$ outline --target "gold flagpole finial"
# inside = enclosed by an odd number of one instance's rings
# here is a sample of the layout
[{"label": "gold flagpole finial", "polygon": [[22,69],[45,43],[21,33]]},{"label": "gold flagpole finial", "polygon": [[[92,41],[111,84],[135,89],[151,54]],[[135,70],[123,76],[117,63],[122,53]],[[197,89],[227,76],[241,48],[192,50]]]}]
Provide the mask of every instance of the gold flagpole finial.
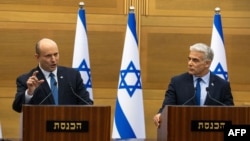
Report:
[{"label": "gold flagpole finial", "polygon": [[134,6],[130,6],[129,10],[130,12],[134,12],[135,8]]},{"label": "gold flagpole finial", "polygon": [[220,14],[221,9],[218,7],[216,7],[215,10],[215,14]]},{"label": "gold flagpole finial", "polygon": [[82,9],[83,9],[84,5],[84,2],[79,2],[79,8]]}]

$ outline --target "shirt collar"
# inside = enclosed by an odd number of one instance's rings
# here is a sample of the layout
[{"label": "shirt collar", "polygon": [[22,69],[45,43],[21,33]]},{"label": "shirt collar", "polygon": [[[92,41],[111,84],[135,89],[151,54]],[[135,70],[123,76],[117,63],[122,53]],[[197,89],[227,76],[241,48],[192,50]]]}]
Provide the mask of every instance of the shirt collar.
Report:
[{"label": "shirt collar", "polygon": [[42,69],[42,66],[41,68],[39,63],[39,68],[40,68],[45,77],[45,78],[49,78],[50,77],[49,74],[52,73],[56,76],[57,76],[57,68],[52,72],[44,71],[46,70]]},{"label": "shirt collar", "polygon": [[204,83],[207,84],[209,83],[210,73],[211,72],[208,73],[202,77],[199,77],[193,76],[193,80],[194,82],[199,78],[201,78]]}]

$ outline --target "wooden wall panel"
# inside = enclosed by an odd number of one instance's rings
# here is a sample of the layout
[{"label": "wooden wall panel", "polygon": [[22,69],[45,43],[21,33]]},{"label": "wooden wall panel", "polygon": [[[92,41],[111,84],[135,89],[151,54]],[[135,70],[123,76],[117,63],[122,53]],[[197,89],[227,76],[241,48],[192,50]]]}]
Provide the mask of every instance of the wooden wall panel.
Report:
[{"label": "wooden wall panel", "polygon": [[[2,135],[5,138],[19,138],[20,136],[20,114],[12,110],[12,105],[13,97],[4,97],[0,96],[0,120]],[[1,88],[1,92],[3,92],[6,90],[2,90]]]},{"label": "wooden wall panel", "polygon": [[[142,64],[144,86],[148,87],[157,88],[164,88],[172,76],[179,73],[183,72],[187,70],[187,58],[189,50],[189,46],[197,42],[203,42],[210,45],[211,34],[207,28],[203,28],[199,30],[195,29],[191,30],[191,28],[182,28],[182,29],[159,27],[158,28],[144,27],[146,28],[142,27],[142,34],[141,39],[146,41],[141,44],[141,52]],[[250,60],[249,53],[248,45],[250,44],[249,35],[233,35],[231,34],[225,34],[225,45],[227,58],[229,77],[233,90],[245,90],[249,92],[250,88],[245,86],[250,84],[250,80],[242,74],[247,74],[250,70],[248,61],[242,61],[245,60]],[[241,88],[239,84],[244,84]],[[162,82],[165,82],[164,87],[163,86]],[[182,34],[178,33],[182,30]],[[225,32],[229,32],[226,29]]]},{"label": "wooden wall panel", "polygon": [[[123,46],[124,39],[123,38],[124,34],[123,31],[113,31],[107,32],[96,31],[94,32],[89,32],[89,37],[95,37],[94,38],[96,39],[90,38],[89,47],[90,47],[89,51],[91,54],[90,53],[91,66],[91,70],[93,81],[93,88],[116,88],[118,85],[119,74],[122,56]],[[122,28],[120,28],[124,30],[126,29]]]},{"label": "wooden wall panel", "polygon": [[141,44],[141,54],[142,62],[141,67],[142,65],[142,75],[144,83],[144,87],[148,87],[156,89],[163,89],[167,88],[170,78],[175,75],[182,73],[187,70],[187,59],[189,51],[189,46],[197,42],[203,42],[209,44],[211,35],[206,33],[208,29],[204,28],[197,29],[191,28],[186,28],[164,27],[155,27],[153,28],[145,26],[146,27],[142,27],[142,33],[141,40],[146,41]]},{"label": "wooden wall panel", "polygon": [[[26,72],[30,70],[30,68],[34,67],[38,64],[37,63],[34,57],[34,49],[36,41],[43,37],[47,37],[55,39],[58,43],[59,46],[63,46],[60,49],[62,56],[63,56],[61,60],[60,60],[62,64],[69,64],[70,60],[72,60],[72,52],[73,36],[71,39],[67,39],[69,34],[73,35],[73,32],[65,31],[51,31],[53,30],[48,31],[44,30],[45,31],[35,30],[24,30],[20,29],[16,30],[10,30],[0,29],[1,33],[5,32],[3,36],[1,36],[0,40],[3,44],[1,46],[2,51],[0,53],[1,57],[3,57],[1,62],[0,62],[2,78],[6,79],[7,80],[15,80],[16,76],[22,73]],[[1,85],[6,85],[9,83],[3,82],[1,82]],[[68,57],[69,52],[71,56],[71,57]],[[64,38],[68,40],[60,40]],[[13,84],[9,86],[15,86],[15,84]],[[64,49],[67,47],[69,49]]]},{"label": "wooden wall panel", "polygon": [[[239,1],[231,0],[206,1],[194,0],[120,0],[85,0],[86,15],[89,44],[91,70],[93,79],[94,99],[97,105],[107,104],[112,106],[112,122],[117,93],[117,89],[127,20],[127,14],[130,4],[136,6],[136,12],[138,27],[139,48],[140,52],[145,115],[146,131],[147,138],[156,138],[156,130],[151,119],[160,106],[166,89],[170,79],[174,75],[181,73],[187,70],[187,58],[189,46],[197,42],[202,42],[210,44],[214,12],[214,8],[219,6],[221,9],[229,76],[236,105],[249,105],[250,97],[250,81],[248,78],[250,54],[249,43],[250,45],[250,11],[249,0],[243,0]],[[48,1],[40,0],[12,0],[12,1],[0,1],[0,69],[0,77],[2,81],[0,81],[0,118],[3,128],[3,132],[6,137],[18,137],[19,126],[18,128],[19,114],[12,111],[11,106],[15,93],[15,80],[18,75],[27,71],[31,68],[37,65],[36,61],[33,57],[34,51],[34,46],[37,40],[43,37],[48,37],[53,39],[58,43],[60,51],[60,64],[71,67],[72,61],[75,31],[79,0],[63,0],[59,2],[55,0]]]},{"label": "wooden wall panel", "polygon": [[241,0],[241,1],[237,3],[233,0],[229,0],[225,1],[223,0],[211,1],[185,0],[187,1],[177,0],[174,1],[170,0],[148,0],[148,10],[149,15],[154,16],[164,15],[165,16],[202,16],[200,17],[208,16],[212,12],[215,7],[219,7],[223,10],[224,16],[234,16],[236,17],[241,16],[245,16],[249,17],[250,15],[247,13],[250,11],[249,2],[248,0]]},{"label": "wooden wall panel", "polygon": [[[24,11],[26,8],[19,8],[20,11],[13,11],[4,9],[0,16],[0,32],[5,35],[0,39],[3,45],[1,49],[5,50],[0,53],[1,57],[12,58],[10,59],[6,59],[0,63],[0,65],[5,66],[1,73],[7,81],[1,83],[4,86],[14,86],[13,82],[18,74],[28,71],[32,67],[36,66],[35,61],[33,58],[35,44],[40,38],[47,37],[54,39],[59,45],[61,59],[59,64],[71,67],[73,51],[77,12],[71,13],[68,7],[64,7],[48,6],[42,5],[42,7],[37,7],[36,11]],[[87,20],[87,24],[90,52],[91,60],[92,67],[93,81],[95,87],[111,87],[116,87],[117,79],[118,77],[122,50],[123,48],[124,36],[126,25],[127,15],[118,15],[122,5],[119,3],[116,8],[116,12],[112,15],[108,14],[87,14],[86,18]],[[14,65],[12,64],[21,64],[26,61],[26,66]],[[119,55],[114,55],[110,50],[117,52]],[[60,10],[63,11],[64,9],[69,10],[61,13],[57,12]],[[75,11],[78,11],[78,6],[75,6]],[[49,11],[43,11],[45,7]],[[111,73],[115,70],[118,73]],[[108,65],[111,61],[113,65]],[[105,72],[100,74],[100,70]],[[9,73],[14,75],[6,75]],[[26,7],[27,5],[20,5]],[[110,8],[108,6],[104,8]],[[12,71],[9,71],[10,67]],[[108,72],[108,75],[104,74]],[[52,8],[55,7],[55,10]],[[110,5],[114,5],[114,3]],[[9,53],[5,52],[9,51]]]},{"label": "wooden wall panel", "polygon": [[[32,12],[36,11],[43,12],[50,12],[69,13],[73,13],[77,12],[79,2],[82,2],[78,0],[69,0],[71,1],[66,0],[62,0],[58,1],[54,0],[49,1],[39,0],[12,0],[10,1],[1,1],[0,4],[0,10],[5,11],[28,11]],[[111,0],[86,0],[82,1],[84,2],[86,9],[86,13],[107,14],[120,14],[124,13],[124,3],[123,1]]]},{"label": "wooden wall panel", "polygon": [[[247,75],[250,71],[249,62],[250,58],[249,53],[250,55],[250,51],[249,47],[250,41],[249,42],[250,35],[230,35],[226,36],[228,40],[226,45],[227,45],[228,50],[227,51],[228,68],[230,68],[229,71],[229,78],[231,83],[240,84],[250,84],[250,81],[248,77],[246,77]],[[249,86],[248,88],[242,88],[236,90],[250,90]]]},{"label": "wooden wall panel", "polygon": [[[250,10],[248,1],[244,0],[239,3],[235,4],[235,2],[230,0],[226,2],[220,1],[198,1],[194,0],[184,1],[179,0],[175,1],[155,0],[148,0],[148,15],[142,17],[141,34],[141,53],[144,81],[144,86],[151,85],[148,87],[161,88],[166,87],[169,80],[174,74],[180,73],[186,70],[186,62],[183,62],[183,55],[186,57],[188,54],[188,49],[185,51],[176,49],[180,47],[188,47],[192,44],[198,42],[202,42],[210,44],[213,20],[214,12],[214,8],[218,6],[221,8],[222,20],[224,35],[225,45],[227,57],[229,77],[233,90],[250,91],[249,79],[241,74],[245,74],[249,71],[248,62],[242,61],[242,58],[248,60],[250,59],[248,55],[250,53],[247,47],[249,44],[250,19],[249,14]],[[165,85],[157,82],[164,82],[163,78],[167,80]],[[183,54],[180,57],[176,57],[178,54]],[[159,70],[153,68],[161,68]]]}]

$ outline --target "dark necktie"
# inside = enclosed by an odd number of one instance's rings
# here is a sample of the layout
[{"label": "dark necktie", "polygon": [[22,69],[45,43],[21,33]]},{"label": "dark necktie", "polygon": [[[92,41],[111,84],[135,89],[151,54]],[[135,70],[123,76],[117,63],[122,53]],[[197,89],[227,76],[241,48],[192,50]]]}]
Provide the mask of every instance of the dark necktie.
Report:
[{"label": "dark necktie", "polygon": [[54,77],[54,74],[52,73],[50,73],[49,77],[50,75],[50,83],[51,91],[53,95],[54,100],[56,105],[58,105],[58,92],[57,83]]},{"label": "dark necktie", "polygon": [[197,81],[196,84],[196,104],[199,105],[200,105],[201,89],[200,82],[202,79],[201,78],[197,78],[196,81]]}]

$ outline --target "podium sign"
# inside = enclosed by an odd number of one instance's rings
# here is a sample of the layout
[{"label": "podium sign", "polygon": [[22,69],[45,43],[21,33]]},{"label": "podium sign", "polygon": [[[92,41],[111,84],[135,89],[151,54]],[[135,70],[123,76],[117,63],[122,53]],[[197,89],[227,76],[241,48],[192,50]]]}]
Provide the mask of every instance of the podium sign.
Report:
[{"label": "podium sign", "polygon": [[54,105],[23,105],[23,141],[110,141],[110,128],[111,110],[111,106],[94,106],[90,105],[86,106],[81,105],[62,105],[58,106]]},{"label": "podium sign", "polygon": [[160,141],[224,141],[224,128],[231,125],[250,125],[250,107],[246,107],[224,106],[165,106],[161,116],[161,122],[160,126],[157,130],[157,140]]}]

